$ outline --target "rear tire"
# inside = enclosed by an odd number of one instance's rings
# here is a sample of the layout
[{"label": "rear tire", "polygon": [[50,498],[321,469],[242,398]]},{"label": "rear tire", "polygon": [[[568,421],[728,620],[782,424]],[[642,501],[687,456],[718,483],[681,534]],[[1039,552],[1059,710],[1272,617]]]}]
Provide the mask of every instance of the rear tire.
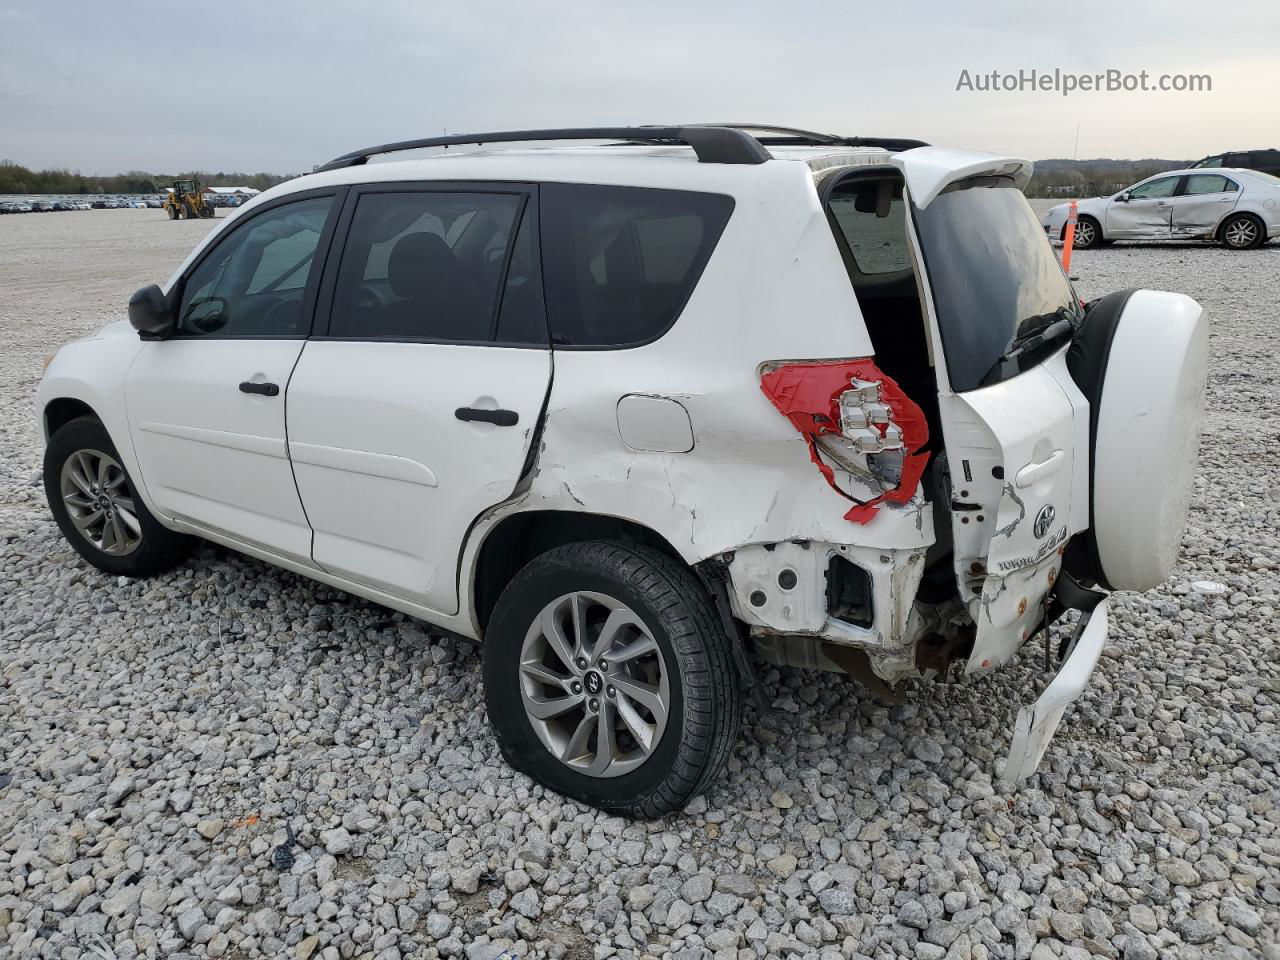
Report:
[{"label": "rear tire", "polygon": [[[741,690],[731,645],[704,586],[684,564],[652,548],[615,542],[589,541],[557,547],[525,565],[501,594],[486,633],[483,654],[487,710],[503,755],[511,766],[553,790],[609,812],[653,819],[679,810],[717,778],[735,743],[741,710]],[[612,731],[605,749],[600,730]]]},{"label": "rear tire", "polygon": [[1261,220],[1250,214],[1235,214],[1226,220],[1220,228],[1219,235],[1222,244],[1230,249],[1241,250],[1255,249],[1265,243],[1267,238],[1265,226]]},{"label": "rear tire", "polygon": [[121,459],[104,426],[95,418],[86,416],[70,421],[57,430],[50,439],[44,458],[44,484],[48,504],[65,539],[86,561],[106,573],[138,578],[155,575],[178,565],[190,552],[196,540],[163,527],[150,513],[122,465]]}]

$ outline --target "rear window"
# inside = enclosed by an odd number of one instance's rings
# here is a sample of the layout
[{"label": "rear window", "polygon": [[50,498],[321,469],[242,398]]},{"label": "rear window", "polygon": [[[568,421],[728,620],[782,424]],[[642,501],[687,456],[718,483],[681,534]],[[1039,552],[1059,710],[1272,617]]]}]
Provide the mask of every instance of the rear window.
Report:
[{"label": "rear window", "polygon": [[674,323],[693,290],[734,206],[728,196],[692,192],[590,185],[546,184],[540,188],[542,251],[546,305],[553,342],[558,345],[592,347],[637,345],[658,338]]},{"label": "rear window", "polygon": [[952,389],[960,393],[997,380],[988,376],[1014,340],[1025,337],[1059,319],[1079,319],[1080,305],[1034,212],[1012,180],[1000,176],[966,180],[947,189],[923,210],[915,209],[914,216],[933,295]]}]

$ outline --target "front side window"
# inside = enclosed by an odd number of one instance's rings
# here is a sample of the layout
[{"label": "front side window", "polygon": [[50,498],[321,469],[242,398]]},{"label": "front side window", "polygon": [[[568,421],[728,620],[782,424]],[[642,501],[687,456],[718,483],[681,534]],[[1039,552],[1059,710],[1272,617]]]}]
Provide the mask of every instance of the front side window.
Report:
[{"label": "front side window", "polygon": [[1176,176],[1172,176],[1144,183],[1131,189],[1129,193],[1130,199],[1145,199],[1164,198],[1172,196],[1180,178]]},{"label": "front side window", "polygon": [[500,287],[513,229],[525,198],[519,194],[419,191],[366,193],[360,196],[352,220],[336,282],[329,336],[343,338],[477,342],[492,340]]},{"label": "front side window", "polygon": [[[924,209],[914,209],[918,236],[932,291],[952,389],[960,393],[1009,377],[1001,358],[1018,341],[1023,341],[1059,320],[1077,322],[1081,308],[1034,211],[1009,177],[986,177],[952,184]],[[1038,359],[1030,354],[1023,359],[1029,363]]]},{"label": "front side window", "polygon": [[722,195],[658,189],[548,183],[541,188],[542,248],[547,310],[553,344],[573,346],[630,346],[652,341],[672,326],[690,296],[733,208],[733,199]]},{"label": "front side window", "polygon": [[1196,164],[1195,167],[1200,168],[1219,167],[1223,166],[1223,156],[1217,156],[1205,159]]},{"label": "front side window", "polygon": [[185,279],[177,327],[178,336],[262,337],[282,339],[307,335],[311,319],[304,315],[304,292],[315,270],[316,253],[333,200],[330,196],[292,202],[269,210],[233,229]]},{"label": "front side window", "polygon": [[1226,177],[1221,175],[1190,175],[1184,189],[1184,195],[1198,195],[1234,192],[1238,189],[1237,185]]}]

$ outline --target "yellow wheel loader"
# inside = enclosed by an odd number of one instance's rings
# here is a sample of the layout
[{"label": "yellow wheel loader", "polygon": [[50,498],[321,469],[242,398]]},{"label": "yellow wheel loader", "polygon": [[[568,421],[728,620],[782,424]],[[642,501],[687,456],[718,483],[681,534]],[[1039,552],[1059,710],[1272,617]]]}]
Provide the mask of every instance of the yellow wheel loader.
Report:
[{"label": "yellow wheel loader", "polygon": [[175,180],[163,202],[163,206],[171,220],[180,219],[208,218],[214,216],[214,209],[211,203],[200,190],[200,183],[192,178],[184,180]]}]

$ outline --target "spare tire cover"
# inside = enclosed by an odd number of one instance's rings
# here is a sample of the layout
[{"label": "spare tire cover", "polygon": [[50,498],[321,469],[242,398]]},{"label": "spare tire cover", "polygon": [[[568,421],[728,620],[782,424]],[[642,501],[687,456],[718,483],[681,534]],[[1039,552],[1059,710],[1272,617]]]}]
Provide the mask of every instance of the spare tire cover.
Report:
[{"label": "spare tire cover", "polygon": [[1112,294],[1093,304],[1068,354],[1068,370],[1090,403],[1090,471],[1091,527],[1082,544],[1090,570],[1079,572],[1111,589],[1146,590],[1165,580],[1172,571],[1183,534],[1196,468],[1208,357],[1208,324],[1202,307],[1185,295],[1140,290]]}]

